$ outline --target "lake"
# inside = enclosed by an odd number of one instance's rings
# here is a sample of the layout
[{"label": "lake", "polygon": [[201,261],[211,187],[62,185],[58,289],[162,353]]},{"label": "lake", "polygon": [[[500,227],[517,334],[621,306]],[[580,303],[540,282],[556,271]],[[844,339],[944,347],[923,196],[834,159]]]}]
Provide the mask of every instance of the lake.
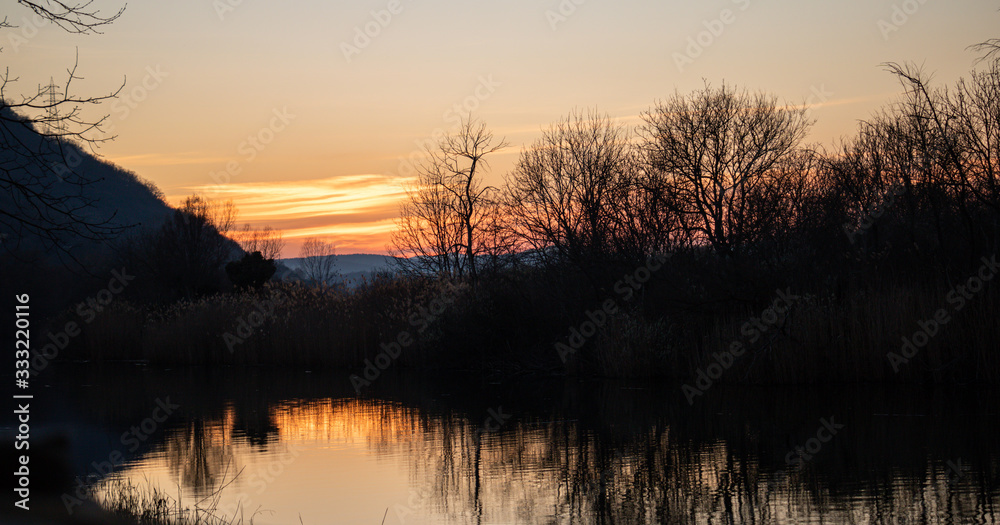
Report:
[{"label": "lake", "polygon": [[125,461],[115,474],[225,514],[239,513],[259,524],[304,524],[489,523],[886,523],[996,523],[1000,514],[1000,442],[997,438],[998,396],[975,386],[940,388],[835,386],[831,387],[713,387],[689,405],[678,384],[621,382],[543,377],[499,380],[476,372],[437,374],[390,370],[358,395],[344,371],[287,371],[270,368],[160,369],[138,365],[107,366],[63,364],[35,379],[33,414],[39,432],[68,434],[77,475],[90,474],[117,451]]}]

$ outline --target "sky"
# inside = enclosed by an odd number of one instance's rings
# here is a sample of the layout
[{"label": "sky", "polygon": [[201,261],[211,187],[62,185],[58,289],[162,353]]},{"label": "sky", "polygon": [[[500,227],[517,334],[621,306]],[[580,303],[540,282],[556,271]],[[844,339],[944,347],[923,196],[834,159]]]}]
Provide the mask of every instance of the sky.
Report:
[{"label": "sky", "polygon": [[[0,15],[19,27],[0,31],[0,67],[18,81],[7,85],[3,95],[32,94],[51,78],[64,85],[68,68],[80,57],[72,94],[100,96],[124,86],[118,98],[90,110],[109,117],[109,134],[117,137],[97,150],[101,156],[158,184],[173,205],[192,193],[235,201],[242,222],[280,228],[287,242],[283,257],[297,257],[304,238],[321,237],[337,244],[338,253],[385,253],[405,188],[422,157],[421,146],[454,129],[463,114],[479,118],[511,145],[493,156],[486,182],[496,186],[543,130],[575,109],[595,109],[631,126],[655,101],[723,83],[767,92],[790,104],[806,104],[815,122],[807,141],[830,146],[853,133],[858,122],[900,96],[901,86],[879,64],[906,61],[922,66],[938,86],[950,84],[973,69],[978,55],[966,47],[1000,35],[1000,0],[712,0],[704,1],[572,0],[506,1],[374,0],[354,1],[282,0],[131,0],[122,16],[97,35],[71,35],[38,20],[24,7],[7,1]],[[124,5],[122,0],[95,0],[92,6],[109,15]]]}]

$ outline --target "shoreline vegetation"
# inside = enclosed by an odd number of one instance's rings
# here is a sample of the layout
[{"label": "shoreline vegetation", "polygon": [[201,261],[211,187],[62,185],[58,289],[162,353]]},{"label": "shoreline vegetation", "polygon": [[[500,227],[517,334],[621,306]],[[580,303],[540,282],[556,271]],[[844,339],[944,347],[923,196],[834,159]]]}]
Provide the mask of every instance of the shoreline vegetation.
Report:
[{"label": "shoreline vegetation", "polygon": [[[245,523],[242,516],[220,516],[217,512],[218,492],[199,503],[188,505],[174,498],[153,485],[141,486],[123,478],[115,478],[108,481],[104,494],[94,496],[91,500],[108,513],[107,519],[114,519],[118,523],[132,525],[239,525]],[[253,524],[252,516],[248,523]]]},{"label": "shoreline vegetation", "polygon": [[[489,375],[538,374],[668,378],[683,382],[690,397],[716,383],[939,382],[997,382],[1000,378],[1000,293],[995,282],[1000,226],[1000,60],[998,54],[949,89],[933,88],[917,68],[886,64],[905,92],[832,150],[802,144],[810,125],[807,108],[725,85],[671,97],[650,107],[634,130],[595,112],[574,112],[525,149],[500,188],[484,184],[490,155],[508,144],[471,117],[429,153],[401,210],[391,248],[399,267],[373,276],[352,289],[325,285],[332,269],[327,265],[299,282],[271,280],[281,243],[272,230],[257,236],[232,260],[233,207],[192,197],[161,227],[123,243],[119,258],[105,267],[129,276],[100,299],[55,316],[49,354],[84,360],[145,360],[153,364],[276,365],[343,368],[359,390],[389,367],[462,369]],[[58,331],[76,320],[79,336]]]},{"label": "shoreline vegetation", "polygon": [[[65,358],[101,361],[142,360],[161,365],[244,365],[334,367],[370,381],[388,367],[465,369],[487,374],[578,374],[620,378],[660,377],[683,381],[779,384],[839,382],[995,382],[1000,376],[999,295],[992,286],[977,294],[959,294],[955,283],[942,278],[936,282],[895,272],[891,281],[873,277],[842,292],[802,285],[781,286],[778,276],[760,278],[739,298],[720,293],[696,302],[679,287],[695,288],[676,267],[701,265],[698,256],[682,263],[677,255],[626,302],[609,287],[607,297],[574,285],[570,270],[525,269],[478,282],[475,286],[414,277],[378,276],[352,292],[307,287],[296,283],[275,283],[258,290],[209,296],[162,306],[117,300],[85,327],[61,355]],[[597,315],[608,300],[615,302],[615,312]],[[782,295],[790,304],[782,311]],[[574,310],[567,304],[590,306]]]}]

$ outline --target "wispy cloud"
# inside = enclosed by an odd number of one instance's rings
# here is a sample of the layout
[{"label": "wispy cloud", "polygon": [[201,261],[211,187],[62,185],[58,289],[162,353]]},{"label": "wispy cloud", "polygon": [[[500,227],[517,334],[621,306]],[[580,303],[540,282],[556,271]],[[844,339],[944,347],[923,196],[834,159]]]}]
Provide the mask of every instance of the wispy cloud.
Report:
[{"label": "wispy cloud", "polygon": [[[405,186],[413,179],[371,174],[365,174],[296,181],[233,183],[221,186],[207,185],[181,188],[188,193],[210,193],[214,199],[232,199],[240,211],[240,221],[258,226],[269,225],[283,231],[288,244],[283,255],[289,257],[297,256],[302,241],[308,237],[322,237],[337,244],[339,253],[382,253],[393,229],[401,200],[405,197]],[[178,195],[170,200],[179,201],[182,197]]]},{"label": "wispy cloud", "polygon": [[119,165],[134,167],[147,166],[194,165],[199,164],[210,164],[224,162],[231,159],[229,157],[219,156],[208,156],[203,152],[182,152],[178,153],[150,153],[133,155],[117,156],[108,157],[109,160]]}]

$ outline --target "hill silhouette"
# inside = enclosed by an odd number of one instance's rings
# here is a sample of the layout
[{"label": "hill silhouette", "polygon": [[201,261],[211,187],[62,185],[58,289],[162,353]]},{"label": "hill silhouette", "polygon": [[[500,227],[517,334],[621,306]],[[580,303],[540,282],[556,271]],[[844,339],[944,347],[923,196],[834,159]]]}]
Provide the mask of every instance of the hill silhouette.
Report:
[{"label": "hill silhouette", "polygon": [[[111,254],[106,242],[131,232],[159,226],[171,210],[159,189],[151,182],[132,172],[103,159],[73,142],[54,138],[38,132],[31,124],[8,108],[1,108],[0,113],[0,186],[6,191],[0,192],[0,237],[5,254],[21,261],[58,266],[68,263],[66,255],[83,262],[94,262]],[[86,225],[101,225],[98,235],[87,235]]]}]

